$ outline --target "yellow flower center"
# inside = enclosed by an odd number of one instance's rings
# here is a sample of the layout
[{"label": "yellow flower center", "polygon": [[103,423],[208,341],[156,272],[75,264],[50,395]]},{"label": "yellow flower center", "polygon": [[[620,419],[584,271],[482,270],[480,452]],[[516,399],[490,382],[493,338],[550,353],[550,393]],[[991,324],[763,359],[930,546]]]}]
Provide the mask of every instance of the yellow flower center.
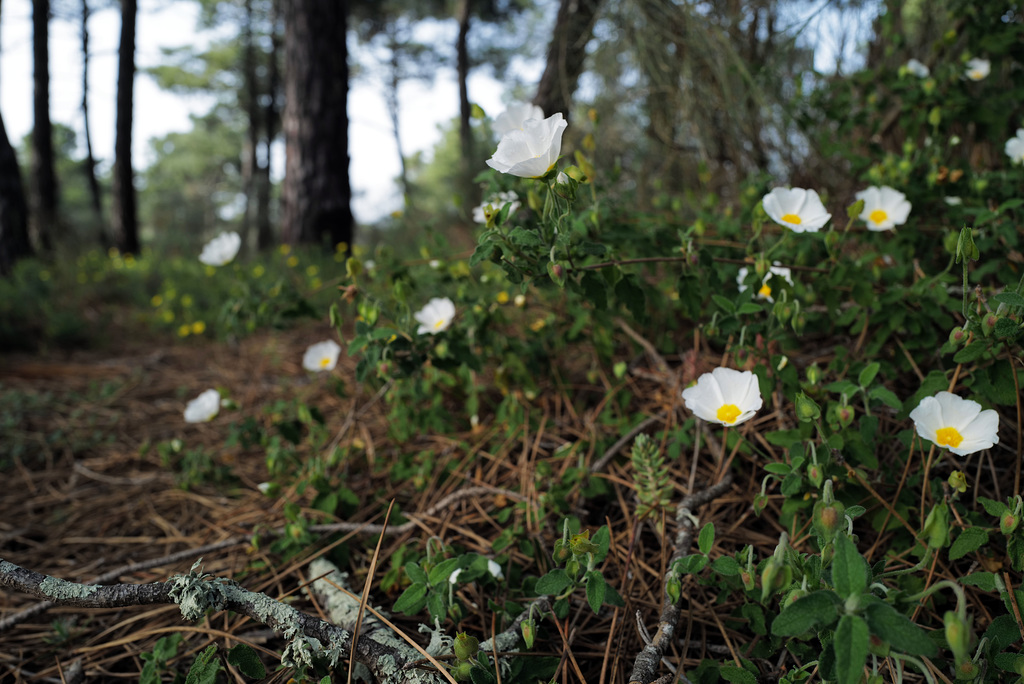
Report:
[{"label": "yellow flower center", "polygon": [[955,448],[959,446],[963,439],[962,435],[953,427],[944,427],[946,428],[941,428],[936,431],[936,443],[940,446],[947,446]]},{"label": "yellow flower center", "polygon": [[440,319],[435,322],[434,326],[435,330],[437,330],[441,328],[444,324],[444,319]]},{"label": "yellow flower center", "polygon": [[781,217],[784,222],[800,225],[802,222],[801,218],[795,214],[786,214]]},{"label": "yellow flower center", "polygon": [[979,70],[972,70],[970,74],[970,77],[974,80],[980,80],[984,77],[982,72]]},{"label": "yellow flower center", "polygon": [[887,212],[881,209],[876,209],[870,213],[869,218],[872,222],[876,224],[880,224],[885,221],[886,221],[888,217]]},{"label": "yellow flower center", "polygon": [[716,418],[726,424],[730,424],[734,423],[738,416],[742,413],[736,405],[732,404],[725,404],[716,411]]},{"label": "yellow flower center", "polygon": [[319,364],[321,368],[325,368],[330,365],[330,360],[328,357],[324,357],[320,360]]},{"label": "yellow flower center", "polygon": [[771,296],[772,289],[766,283],[761,286],[758,292],[758,295],[767,298]]}]

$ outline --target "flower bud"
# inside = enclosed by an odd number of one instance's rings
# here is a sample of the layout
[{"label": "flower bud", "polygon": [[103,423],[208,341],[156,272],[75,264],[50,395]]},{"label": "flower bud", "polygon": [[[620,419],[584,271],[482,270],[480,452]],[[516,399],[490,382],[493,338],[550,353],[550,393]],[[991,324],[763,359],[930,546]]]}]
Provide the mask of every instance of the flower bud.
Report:
[{"label": "flower bud", "polygon": [[978,665],[970,660],[965,660],[956,666],[956,679],[962,681],[973,681],[977,679],[980,673]]},{"label": "flower bud", "polygon": [[949,342],[955,346],[960,346],[966,341],[968,334],[961,326],[957,326],[949,333]]},{"label": "flower bud", "polygon": [[945,631],[945,636],[948,644],[954,655],[957,662],[970,658],[969,652],[971,639],[971,632],[969,627],[956,611],[946,611],[943,618]]},{"label": "flower bud", "polygon": [[740,573],[741,580],[746,591],[752,591],[755,587],[755,581],[753,575],[748,571],[744,569]]},{"label": "flower bud", "polygon": [[1016,530],[1020,522],[1020,516],[1008,511],[1000,517],[1000,531],[1006,536],[1008,536]]},{"label": "flower bud", "polygon": [[827,541],[831,541],[842,526],[845,521],[845,505],[838,501],[828,502],[820,500],[813,506],[812,523],[816,532]]},{"label": "flower bud", "polygon": [[475,657],[479,650],[479,641],[476,637],[468,636],[465,632],[461,632],[454,638],[453,648],[455,656],[459,661],[465,661]]},{"label": "flower bud", "polygon": [[808,465],[806,470],[808,479],[816,488],[820,488],[822,486],[824,479],[824,473],[822,468],[819,464],[813,463]]},{"label": "flower bud", "polygon": [[836,416],[840,423],[844,428],[849,426],[853,421],[855,415],[853,409],[848,406],[839,406],[836,411]]},{"label": "flower bud", "polygon": [[569,543],[572,553],[577,556],[595,553],[599,550],[598,545],[589,540],[589,530],[571,536]]},{"label": "flower bud", "polygon": [[547,267],[548,274],[552,281],[560,287],[565,287],[565,269],[563,265],[552,262],[548,262]]},{"label": "flower bud", "polygon": [[966,478],[963,472],[959,471],[953,471],[949,476],[947,481],[951,488],[960,493],[965,493],[968,487]]},{"label": "flower bud", "polygon": [[770,596],[789,585],[792,580],[792,570],[785,562],[773,557],[766,564],[762,573],[761,581],[762,587],[762,595],[761,599],[762,603],[767,601]]},{"label": "flower bud", "polygon": [[793,317],[791,325],[792,328],[797,335],[801,335],[806,327],[806,318],[803,313],[799,313]]},{"label": "flower bud", "polygon": [[803,422],[808,422],[820,418],[820,409],[817,404],[801,391],[796,397],[796,414],[799,420]]},{"label": "flower bud", "polygon": [[674,605],[679,603],[681,599],[681,582],[679,576],[673,572],[667,579],[665,588],[668,599]]},{"label": "flower bud", "polygon": [[923,534],[929,547],[933,549],[938,549],[943,547],[948,543],[950,531],[949,528],[949,511],[948,506],[945,502],[941,502],[934,506],[927,516],[923,530]]},{"label": "flower bud", "polygon": [[990,336],[1001,317],[994,314],[990,313],[983,316],[981,325],[982,331],[985,336]]},{"label": "flower bud", "polygon": [[764,509],[767,504],[768,500],[767,495],[760,493],[754,496],[753,503],[753,509],[756,516],[760,516],[761,513]]},{"label": "flower bud", "polygon": [[459,661],[456,665],[453,671],[454,678],[458,681],[467,681],[471,680],[471,672],[474,666],[471,661]]},{"label": "flower bud", "polygon": [[536,636],[536,620],[529,618],[520,623],[520,627],[527,649],[532,649],[533,647]]},{"label": "flower bud", "polygon": [[791,605],[801,598],[807,595],[808,593],[804,588],[798,588],[789,592],[782,602],[781,607],[784,609]]},{"label": "flower bud", "polygon": [[565,569],[567,574],[570,578],[574,580],[578,578],[580,570],[580,564],[574,557],[566,562]]},{"label": "flower bud", "polygon": [[553,559],[557,565],[562,565],[571,558],[572,553],[563,540],[560,539],[555,541],[553,555]]},{"label": "flower bud", "polygon": [[872,634],[869,640],[869,651],[876,656],[887,657],[890,651],[890,644],[877,636]]},{"label": "flower bud", "polygon": [[806,377],[809,384],[816,385],[821,381],[822,373],[820,368],[816,363],[809,366],[806,370]]},{"label": "flower bud", "polygon": [[450,619],[457,623],[461,620],[463,616],[463,612],[462,607],[458,602],[454,602],[448,607],[447,614]]}]

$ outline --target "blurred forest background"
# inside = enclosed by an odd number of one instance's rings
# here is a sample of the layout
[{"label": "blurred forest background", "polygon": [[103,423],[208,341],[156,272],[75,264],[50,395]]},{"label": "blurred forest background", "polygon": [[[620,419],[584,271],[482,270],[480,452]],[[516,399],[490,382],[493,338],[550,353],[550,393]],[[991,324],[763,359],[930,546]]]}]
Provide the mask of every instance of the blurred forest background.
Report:
[{"label": "blurred forest background", "polygon": [[[949,0],[722,0],[675,2],[668,0],[347,0],[198,0],[200,29],[217,28],[220,37],[201,49],[187,44],[165,51],[163,63],[136,74],[135,27],[140,9],[136,0],[33,0],[33,94],[35,129],[24,139],[10,141],[0,128],[0,268],[6,273],[21,256],[103,247],[133,254],[144,244],[158,251],[191,250],[221,230],[239,230],[250,250],[286,242],[350,243],[354,232],[348,163],[348,92],[361,78],[381,85],[400,161],[399,186],[404,209],[361,228],[360,240],[402,243],[395,231],[436,228],[457,244],[469,245],[472,208],[482,200],[473,180],[496,144],[487,121],[501,112],[479,110],[467,85],[471,73],[487,73],[507,89],[507,100],[535,101],[548,115],[561,110],[571,122],[565,149],[571,150],[597,128],[577,125],[592,110],[601,120],[593,157],[611,193],[627,196],[638,211],[671,209],[683,221],[699,207],[698,191],[728,203],[745,183],[843,186],[854,178],[856,160],[838,158],[832,141],[837,127],[855,122],[859,100],[887,96],[856,80],[862,69],[898,68],[910,58],[933,59],[952,23]],[[90,16],[99,11],[121,12],[115,158],[96,158],[90,139],[88,64]],[[429,83],[449,69],[460,84],[457,117],[443,125],[440,143],[426,151],[400,136],[401,88],[412,82]],[[132,140],[133,80],[151,79],[171,93],[212,95],[213,107],[192,119],[192,129],[148,140]],[[61,64],[48,64],[48,29],[55,21],[76,25],[81,38],[83,101],[78,121],[50,121],[51,80],[69,78]],[[863,131],[864,143],[898,151],[903,135],[890,121],[884,130]],[[505,80],[513,59],[529,60],[542,75],[538,84]],[[149,147],[148,167],[132,168],[132,147]],[[438,104],[427,100],[411,106],[430,109]]]}]

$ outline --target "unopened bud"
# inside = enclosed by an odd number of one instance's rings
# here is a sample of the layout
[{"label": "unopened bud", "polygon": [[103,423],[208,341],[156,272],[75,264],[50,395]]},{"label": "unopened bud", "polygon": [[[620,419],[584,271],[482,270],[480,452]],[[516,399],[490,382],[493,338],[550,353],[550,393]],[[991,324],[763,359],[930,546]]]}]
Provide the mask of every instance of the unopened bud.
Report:
[{"label": "unopened bud", "polygon": [[854,412],[852,408],[848,406],[841,406],[836,410],[836,415],[840,423],[843,427],[847,427],[852,423],[854,416]]},{"label": "unopened bud", "polygon": [[819,535],[829,542],[841,528],[845,520],[845,505],[836,500],[830,504],[820,499],[813,507],[812,524]]},{"label": "unopened bud", "polygon": [[553,559],[557,565],[562,565],[571,558],[572,554],[569,548],[568,548],[563,540],[560,539],[555,541],[553,555]]},{"label": "unopened bud", "polygon": [[479,640],[472,636],[468,636],[465,632],[461,632],[454,638],[453,649],[456,658],[461,661],[466,661],[476,656],[479,651]]},{"label": "unopened bud", "polygon": [[1000,517],[1000,531],[1006,536],[1008,536],[1016,530],[1020,522],[1020,516],[1010,512],[1008,512]]},{"label": "unopened bud", "polygon": [[962,681],[975,681],[980,673],[978,665],[970,660],[965,660],[956,666],[956,679]]},{"label": "unopened bud", "polygon": [[956,611],[946,611],[943,618],[945,631],[945,636],[948,644],[954,655],[955,659],[958,663],[963,660],[969,658],[969,653],[971,637],[970,628],[964,621]]},{"label": "unopened bud", "polygon": [[762,573],[761,581],[762,589],[762,602],[766,602],[771,595],[788,586],[792,579],[792,570],[785,562],[773,557],[766,564]]},{"label": "unopened bud", "polygon": [[589,537],[590,535],[589,530],[571,536],[569,543],[572,553],[577,556],[581,556],[590,553],[596,553],[599,549],[598,545],[591,541]]},{"label": "unopened bud", "polygon": [[820,418],[820,409],[816,403],[805,394],[801,392],[796,395],[796,415],[800,421],[807,422]]},{"label": "unopened bud", "polygon": [[824,480],[824,473],[822,468],[820,465],[811,463],[806,470],[808,478],[816,488],[820,488]]},{"label": "unopened bud", "polygon": [[670,602],[674,605],[679,603],[681,599],[681,582],[679,577],[674,573],[668,577],[666,583],[665,590]]},{"label": "unopened bud", "polygon": [[453,671],[454,678],[458,681],[467,681],[471,680],[471,672],[474,666],[471,661],[459,661],[456,665]]},{"label": "unopened bud", "polygon": [[933,507],[926,519],[923,531],[926,542],[931,549],[938,549],[943,547],[948,543],[949,537],[949,512],[948,505],[943,501]]},{"label": "unopened bud", "polygon": [[960,346],[966,341],[968,334],[961,326],[957,326],[949,333],[949,342],[955,346]]},{"label": "unopened bud", "polygon": [[530,618],[523,621],[520,625],[521,632],[527,648],[532,650],[536,636],[536,621]]},{"label": "unopened bud", "polygon": [[565,567],[566,572],[569,577],[574,580],[578,578],[580,570],[580,563],[574,558],[567,561]]},{"label": "unopened bud", "polygon": [[763,511],[767,504],[768,500],[767,495],[758,493],[754,498],[752,503],[754,512],[756,516],[760,516],[761,512]]},{"label": "unopened bud", "polygon": [[813,364],[806,369],[806,377],[809,384],[816,385],[821,381],[821,369],[817,364]]},{"label": "unopened bud", "polygon": [[457,601],[449,606],[447,611],[448,617],[456,623],[460,621],[463,615],[462,607]]},{"label": "unopened bud", "polygon": [[960,493],[965,493],[968,487],[966,477],[962,471],[953,471],[949,476],[947,481],[951,488]]},{"label": "unopened bud", "polygon": [[785,609],[809,593],[804,588],[799,588],[790,591],[782,602],[782,608]]},{"label": "unopened bud", "polygon": [[745,570],[741,570],[740,575],[745,590],[750,591],[754,589],[755,585],[755,581],[753,575],[749,571]]},{"label": "unopened bud", "polygon": [[987,336],[991,335],[996,325],[999,321],[1001,317],[995,314],[989,313],[983,317],[981,326],[983,334]]},{"label": "unopened bud", "polygon": [[887,657],[890,651],[890,643],[875,635],[870,635],[869,644],[869,651],[876,656]]}]

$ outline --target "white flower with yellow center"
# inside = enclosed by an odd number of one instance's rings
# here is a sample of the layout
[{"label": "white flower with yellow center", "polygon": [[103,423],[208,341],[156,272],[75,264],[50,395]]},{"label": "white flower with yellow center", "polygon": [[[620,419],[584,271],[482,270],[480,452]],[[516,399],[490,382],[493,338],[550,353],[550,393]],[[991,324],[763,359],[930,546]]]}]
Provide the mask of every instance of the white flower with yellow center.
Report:
[{"label": "white flower with yellow center", "polygon": [[973,81],[979,81],[984,79],[990,74],[991,68],[991,64],[989,60],[981,58],[971,58],[966,64],[965,77]]},{"label": "white flower with yellow center", "polygon": [[232,261],[239,251],[241,244],[241,236],[236,232],[223,232],[211,240],[204,246],[199,258],[202,263],[209,266],[223,266]]},{"label": "white flower with yellow center", "polygon": [[198,397],[188,402],[184,414],[185,421],[189,423],[196,423],[207,422],[211,420],[218,414],[221,403],[220,395],[216,389],[209,389],[200,394]]},{"label": "white flower with yellow center", "polygon": [[865,221],[869,230],[874,231],[892,230],[896,226],[906,222],[912,207],[904,194],[888,186],[876,187],[872,186],[855,194],[856,200],[864,200],[864,207],[858,218]]},{"label": "white flower with yellow center", "polygon": [[762,198],[762,205],[767,215],[775,222],[796,232],[816,232],[826,224],[832,216],[826,210],[816,191],[800,188],[785,188],[777,187]]},{"label": "white flower with yellow center", "polygon": [[1004,150],[1007,156],[1009,156],[1013,164],[1020,164],[1024,163],[1024,128],[1016,130],[1016,136],[1009,139],[1005,142]]},{"label": "white flower with yellow center", "polygon": [[989,448],[998,442],[997,434],[999,418],[995,410],[982,410],[981,405],[974,401],[965,399],[951,393],[943,391],[932,397],[925,397],[910,414],[918,434],[923,438],[960,456],[965,456],[980,450]]},{"label": "white flower with yellow center", "polygon": [[436,334],[445,330],[449,327],[455,315],[455,308],[453,302],[447,298],[432,298],[422,309],[414,314],[415,320],[420,323],[416,334]]},{"label": "white flower with yellow center", "polygon": [[495,119],[492,127],[497,136],[502,137],[514,130],[522,130],[524,122],[529,119],[535,119],[540,120],[544,119],[544,115],[543,111],[539,106],[529,103],[517,103],[510,104],[507,109]]},{"label": "white flower with yellow center", "polygon": [[915,58],[911,58],[905,65],[907,72],[916,77],[921,78],[927,78],[930,74],[930,70],[928,66]]},{"label": "white flower with yellow center", "polygon": [[545,176],[553,168],[559,157],[562,135],[567,125],[561,113],[557,113],[546,119],[526,119],[521,129],[511,130],[503,136],[494,154],[486,163],[497,171],[525,178],[539,178]]},{"label": "white flower with yellow center", "polygon": [[763,405],[757,376],[749,371],[739,371],[728,368],[720,367],[699,377],[696,385],[683,390],[682,397],[687,407],[698,417],[706,421],[728,426],[738,425],[750,419]]},{"label": "white flower with yellow center", "polygon": [[[768,283],[774,275],[782,278],[789,283],[790,287],[794,284],[791,274],[791,269],[779,265],[779,262],[774,262],[769,271],[764,277],[760,288],[757,293],[758,299],[765,299],[770,302],[774,302],[772,295],[772,289]],[[744,292],[747,288],[745,282],[749,272],[748,268],[744,266],[739,269],[737,280],[739,288],[739,292]]]},{"label": "white flower with yellow center", "polygon": [[328,371],[335,369],[341,348],[334,340],[326,340],[309,346],[303,357],[302,365],[304,369],[315,372]]},{"label": "white flower with yellow center", "polygon": [[517,194],[512,191],[493,194],[488,200],[473,210],[473,217],[475,222],[483,225],[487,224],[489,218],[496,215],[507,205],[511,204],[507,216],[510,218],[521,205]]}]

